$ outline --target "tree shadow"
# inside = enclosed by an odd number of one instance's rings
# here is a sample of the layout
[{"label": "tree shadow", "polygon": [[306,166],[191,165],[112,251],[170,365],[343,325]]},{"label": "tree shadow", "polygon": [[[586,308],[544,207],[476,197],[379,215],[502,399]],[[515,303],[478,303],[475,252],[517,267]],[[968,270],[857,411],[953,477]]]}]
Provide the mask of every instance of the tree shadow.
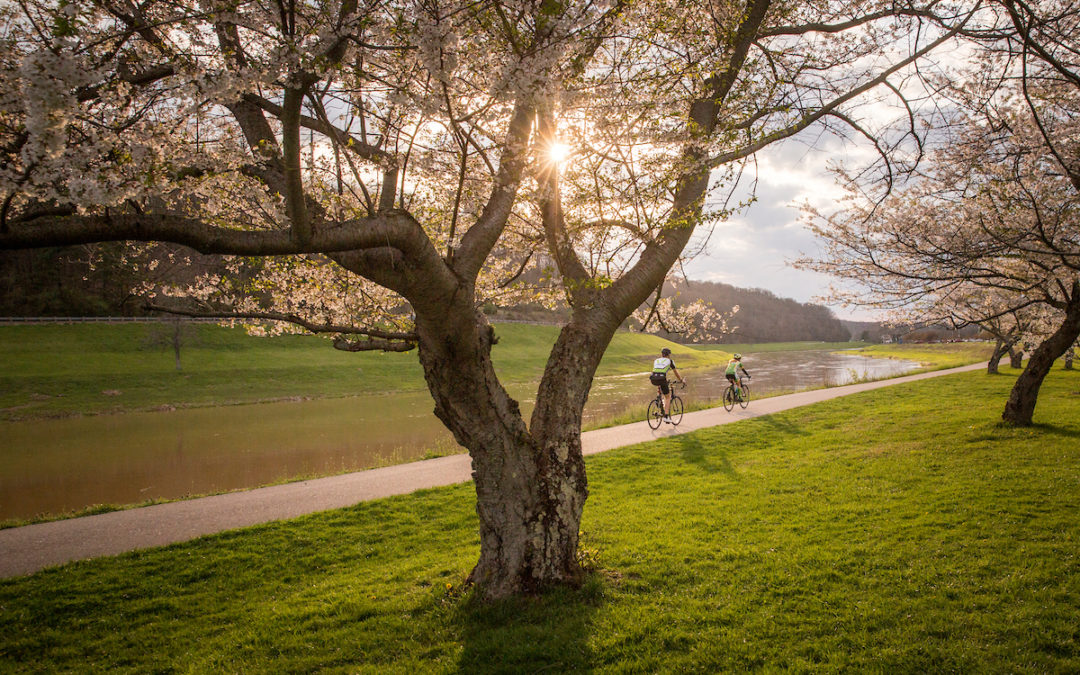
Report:
[{"label": "tree shadow", "polygon": [[1080,429],[1062,427],[1046,423],[1033,423],[1032,428],[1047,434],[1057,436],[1069,438],[1076,438],[1080,439]]},{"label": "tree shadow", "polygon": [[[738,475],[730,461],[730,448],[739,446],[746,441],[746,434],[721,434],[721,441],[703,442],[699,434],[679,435],[671,439],[679,443],[683,459],[709,473],[722,473],[736,480]],[[808,436],[811,432],[793,421],[782,419],[775,415],[768,415],[740,421],[740,424],[762,426],[767,428],[756,430],[756,435],[770,439],[782,439],[786,437]]]},{"label": "tree shadow", "polygon": [[753,420],[758,424],[765,425],[770,428],[770,433],[781,434],[789,436],[806,436],[811,433],[801,426],[790,420],[777,415],[766,415]]},{"label": "tree shadow", "polygon": [[696,466],[709,473],[722,473],[731,478],[738,477],[730,462],[728,449],[723,444],[705,443],[696,435],[682,435],[674,438],[679,444],[682,457],[685,461]]},{"label": "tree shadow", "polygon": [[472,596],[461,601],[457,614],[464,649],[458,664],[458,673],[544,673],[589,672],[593,668],[594,656],[588,643],[592,632],[592,619],[596,611],[603,603],[605,581],[599,572],[591,572],[580,588],[563,587],[550,589],[541,595],[485,603]]}]

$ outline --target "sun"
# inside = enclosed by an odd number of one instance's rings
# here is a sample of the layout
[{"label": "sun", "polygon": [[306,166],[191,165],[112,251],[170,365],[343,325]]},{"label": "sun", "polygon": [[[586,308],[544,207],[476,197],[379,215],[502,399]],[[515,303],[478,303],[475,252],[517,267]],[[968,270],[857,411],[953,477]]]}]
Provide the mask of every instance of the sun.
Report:
[{"label": "sun", "polygon": [[548,154],[550,161],[560,165],[568,159],[571,153],[571,148],[567,145],[556,141],[551,144],[548,149]]}]

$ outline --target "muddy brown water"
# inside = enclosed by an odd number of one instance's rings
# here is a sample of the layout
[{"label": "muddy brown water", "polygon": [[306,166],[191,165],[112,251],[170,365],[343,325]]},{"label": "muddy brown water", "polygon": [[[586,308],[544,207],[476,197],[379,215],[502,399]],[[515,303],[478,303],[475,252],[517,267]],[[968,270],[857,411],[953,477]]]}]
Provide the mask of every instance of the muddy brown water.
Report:
[{"label": "muddy brown water", "polygon": [[[301,477],[316,477],[420,459],[429,454],[462,451],[433,414],[429,393],[423,391],[356,397],[95,416],[0,424],[0,519],[25,518],[80,509],[94,504],[128,504],[248,488]],[[817,351],[746,354],[744,359],[755,395],[850,383],[856,380],[889,377],[915,370],[919,363]],[[645,374],[596,378],[586,410],[586,425],[643,407],[653,395]],[[683,372],[691,386],[681,395],[689,401],[719,400],[726,383],[722,368]],[[533,406],[534,387],[510,387],[527,415]]]}]

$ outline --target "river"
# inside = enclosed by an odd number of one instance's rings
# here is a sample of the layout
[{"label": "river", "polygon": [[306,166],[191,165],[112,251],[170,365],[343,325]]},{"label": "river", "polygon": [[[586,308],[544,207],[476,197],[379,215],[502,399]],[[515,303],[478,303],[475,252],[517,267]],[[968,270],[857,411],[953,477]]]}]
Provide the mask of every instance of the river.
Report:
[{"label": "river", "polygon": [[[433,404],[427,391],[356,397],[80,417],[0,424],[0,520],[71,511],[97,504],[129,504],[247,488],[303,477],[323,476],[419,459],[433,452],[443,454],[461,451],[432,412]],[[894,376],[917,368],[919,363],[818,351],[744,354],[755,395]],[[586,425],[644,406],[653,395],[644,374],[596,378],[586,410]],[[721,368],[683,372],[691,386],[681,394],[688,400],[718,400],[726,383]],[[510,387],[527,414],[533,406],[534,386]]]}]

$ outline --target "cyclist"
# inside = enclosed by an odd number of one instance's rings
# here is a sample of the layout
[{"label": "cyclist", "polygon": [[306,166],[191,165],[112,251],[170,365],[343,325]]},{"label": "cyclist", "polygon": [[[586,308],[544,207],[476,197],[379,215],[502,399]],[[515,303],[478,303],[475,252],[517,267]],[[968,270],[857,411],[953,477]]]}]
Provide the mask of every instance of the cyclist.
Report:
[{"label": "cyclist", "polygon": [[663,347],[660,357],[654,360],[653,369],[650,375],[650,382],[659,388],[663,396],[664,414],[664,422],[670,423],[670,411],[671,391],[667,377],[668,370],[672,371],[680,383],[685,383],[685,381],[679,373],[670,357],[671,353],[670,349]]},{"label": "cyclist", "polygon": [[740,368],[747,379],[752,379],[750,375],[746,370],[741,361],[741,354],[735,353],[727,365],[725,373],[726,379],[730,381],[735,388],[736,396],[736,400],[741,400],[742,390],[736,374]]}]

